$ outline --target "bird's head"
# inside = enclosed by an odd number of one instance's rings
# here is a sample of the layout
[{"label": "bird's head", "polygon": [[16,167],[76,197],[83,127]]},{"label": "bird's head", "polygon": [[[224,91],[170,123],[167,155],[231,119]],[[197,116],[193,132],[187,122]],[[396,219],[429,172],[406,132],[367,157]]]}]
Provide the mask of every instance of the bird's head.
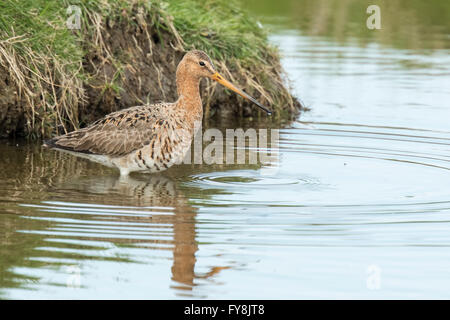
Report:
[{"label": "bird's head", "polygon": [[214,65],[209,57],[205,52],[198,50],[194,50],[187,52],[180,63],[180,65],[184,64],[184,68],[186,68],[186,72],[199,78],[206,77],[218,82],[219,83],[243,97],[248,100],[254,103],[263,110],[269,115],[271,115],[271,111],[269,110],[259,102],[255,99],[235,86],[230,82],[228,81],[216,71]]}]

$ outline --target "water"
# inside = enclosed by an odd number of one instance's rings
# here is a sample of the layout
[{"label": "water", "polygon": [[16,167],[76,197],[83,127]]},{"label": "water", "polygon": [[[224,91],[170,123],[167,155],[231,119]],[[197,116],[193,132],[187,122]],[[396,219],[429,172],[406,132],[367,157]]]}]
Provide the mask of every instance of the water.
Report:
[{"label": "water", "polygon": [[392,42],[378,39],[369,33],[358,35],[345,33],[342,39],[326,32],[311,32],[310,24],[298,26],[278,17],[291,11],[266,14],[262,4],[260,15],[264,24],[272,23],[271,42],[278,44],[294,91],[312,109],[289,126],[281,129],[277,161],[269,165],[184,165],[173,168],[161,175],[133,175],[129,180],[119,179],[116,171],[95,164],[20,141],[2,142],[0,150],[0,298],[40,299],[49,298],[160,298],[276,299],[321,298],[450,298],[450,105],[450,60],[447,41],[438,46],[433,38],[448,39],[448,34],[437,33],[414,42],[414,46],[397,44],[403,33],[391,35]]}]

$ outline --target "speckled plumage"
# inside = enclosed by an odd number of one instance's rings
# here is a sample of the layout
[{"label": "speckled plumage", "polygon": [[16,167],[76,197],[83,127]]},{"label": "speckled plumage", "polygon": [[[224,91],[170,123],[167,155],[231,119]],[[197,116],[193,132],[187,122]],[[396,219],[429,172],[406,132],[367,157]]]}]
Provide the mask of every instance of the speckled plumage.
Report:
[{"label": "speckled plumage", "polygon": [[179,97],[176,102],[155,104],[132,107],[109,114],[86,127],[54,138],[45,142],[44,146],[61,150],[119,169],[122,175],[126,175],[130,172],[137,171],[157,172],[164,170],[177,163],[181,162],[189,149],[198,124],[202,119],[203,112],[199,89],[200,78],[208,77],[219,82],[261,106],[250,97],[224,80],[215,70],[210,58],[204,52],[195,50],[187,53],[177,67],[176,80]]},{"label": "speckled plumage", "polygon": [[182,116],[183,110],[179,110],[174,103],[138,106],[112,113],[97,121],[87,127],[50,140],[46,142],[47,146],[58,148],[103,164],[112,167],[120,168],[122,175],[134,171],[144,171],[155,172],[164,170],[176,163],[181,162],[191,143],[194,127],[188,119]]}]

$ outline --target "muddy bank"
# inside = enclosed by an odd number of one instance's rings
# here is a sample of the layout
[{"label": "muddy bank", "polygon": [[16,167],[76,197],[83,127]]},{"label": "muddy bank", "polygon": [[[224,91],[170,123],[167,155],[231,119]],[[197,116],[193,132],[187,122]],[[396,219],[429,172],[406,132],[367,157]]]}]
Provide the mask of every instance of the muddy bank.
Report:
[{"label": "muddy bank", "polygon": [[0,66],[0,137],[7,137],[19,131],[23,131],[24,111],[24,102],[19,97],[15,86],[8,75],[6,69],[2,66]]},{"label": "muddy bank", "polygon": [[[155,23],[156,12],[134,5],[131,10],[122,12],[120,19],[114,16],[108,17],[92,11],[84,16],[90,27],[77,32],[81,38],[81,45],[84,52],[77,75],[64,74],[54,60],[49,59],[41,76],[26,66],[30,59],[22,58],[7,41],[0,42],[0,137],[22,136],[47,137],[84,126],[107,113],[132,106],[163,101],[171,102],[177,99],[175,80],[176,66],[186,51],[196,47],[195,44],[185,43],[171,23],[172,16],[165,20],[157,19],[164,28],[158,27]],[[223,61],[214,61],[219,72],[275,111],[274,122],[283,119],[293,119],[301,109],[299,101],[290,95],[288,88],[284,84],[279,58],[274,52],[268,51],[264,61],[243,67],[238,59]],[[261,114],[253,105],[234,94],[229,93],[221,86],[208,80],[202,80],[201,88],[206,120],[234,117],[257,117]],[[13,64],[8,54],[15,59]]]}]

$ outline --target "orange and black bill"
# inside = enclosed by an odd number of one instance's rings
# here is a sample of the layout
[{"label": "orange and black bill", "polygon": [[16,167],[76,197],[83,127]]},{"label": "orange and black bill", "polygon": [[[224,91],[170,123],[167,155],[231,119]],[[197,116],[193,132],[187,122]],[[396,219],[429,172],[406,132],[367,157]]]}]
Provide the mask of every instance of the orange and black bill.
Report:
[{"label": "orange and black bill", "polygon": [[225,79],[218,73],[217,72],[210,77],[210,78],[216,81],[224,86],[256,104],[259,107],[263,110],[270,116],[272,112],[260,103],[255,99],[246,93],[236,87],[231,83]]}]

